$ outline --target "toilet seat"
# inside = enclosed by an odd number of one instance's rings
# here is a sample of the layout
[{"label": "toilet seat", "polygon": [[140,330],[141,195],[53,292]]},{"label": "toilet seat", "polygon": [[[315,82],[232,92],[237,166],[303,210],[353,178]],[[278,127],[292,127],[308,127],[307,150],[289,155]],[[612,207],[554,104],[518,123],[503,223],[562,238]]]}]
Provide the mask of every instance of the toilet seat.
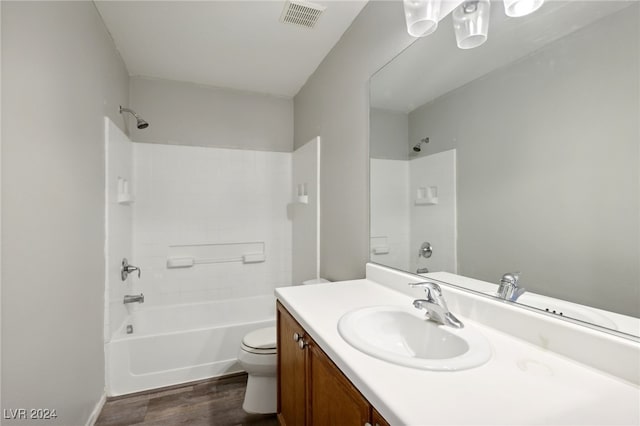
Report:
[{"label": "toilet seat", "polygon": [[276,326],[267,327],[252,331],[244,336],[241,345],[242,350],[255,354],[266,354],[268,355],[276,353],[276,341],[277,337],[276,332]]},{"label": "toilet seat", "polygon": [[241,344],[241,349],[246,352],[253,354],[262,355],[273,355],[277,353],[277,349],[273,348],[274,349],[258,349],[246,346],[247,345]]}]

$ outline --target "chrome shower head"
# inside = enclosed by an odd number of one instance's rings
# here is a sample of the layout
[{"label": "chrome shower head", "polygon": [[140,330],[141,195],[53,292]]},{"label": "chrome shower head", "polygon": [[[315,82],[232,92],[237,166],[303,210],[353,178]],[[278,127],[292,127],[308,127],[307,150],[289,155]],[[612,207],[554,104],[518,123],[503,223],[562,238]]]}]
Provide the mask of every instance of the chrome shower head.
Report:
[{"label": "chrome shower head", "polygon": [[413,151],[416,152],[421,152],[421,144],[424,143],[429,143],[429,138],[427,137],[422,139],[421,140],[421,141],[413,147]]},{"label": "chrome shower head", "polygon": [[118,111],[122,114],[123,112],[127,112],[131,113],[136,119],[137,121],[136,127],[139,129],[145,129],[149,126],[148,122],[147,122],[143,119],[134,111],[130,109],[121,107],[120,105],[120,110]]},{"label": "chrome shower head", "polygon": [[150,125],[146,121],[140,118],[137,118],[137,128],[140,129],[144,129],[148,127]]}]

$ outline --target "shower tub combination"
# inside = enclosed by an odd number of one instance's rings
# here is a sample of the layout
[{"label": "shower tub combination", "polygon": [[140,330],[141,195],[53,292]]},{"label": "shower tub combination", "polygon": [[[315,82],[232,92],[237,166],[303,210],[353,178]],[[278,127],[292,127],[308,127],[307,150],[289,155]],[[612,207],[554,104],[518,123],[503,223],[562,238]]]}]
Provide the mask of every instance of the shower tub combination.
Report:
[{"label": "shower tub combination", "polygon": [[[143,306],[131,313],[107,345],[107,392],[110,397],[244,371],[236,361],[242,339],[246,333],[256,329],[275,325],[275,299],[273,295],[246,298],[147,308]],[[131,334],[127,334],[128,325],[134,330]]]}]

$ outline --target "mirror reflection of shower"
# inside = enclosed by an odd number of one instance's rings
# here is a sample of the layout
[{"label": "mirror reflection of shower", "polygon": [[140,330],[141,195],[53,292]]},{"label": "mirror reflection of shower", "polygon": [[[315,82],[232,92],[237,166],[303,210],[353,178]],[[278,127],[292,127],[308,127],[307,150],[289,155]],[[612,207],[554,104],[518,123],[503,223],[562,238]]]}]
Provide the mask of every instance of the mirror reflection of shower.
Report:
[{"label": "mirror reflection of shower", "polygon": [[137,122],[136,127],[139,129],[146,129],[149,125],[150,124],[143,119],[134,111],[128,108],[123,108],[121,105],[119,111],[121,113],[126,112],[130,113],[136,118]]},{"label": "mirror reflection of shower", "polygon": [[429,137],[426,137],[422,139],[413,147],[413,151],[417,153],[421,152],[421,144],[425,144],[429,143]]}]

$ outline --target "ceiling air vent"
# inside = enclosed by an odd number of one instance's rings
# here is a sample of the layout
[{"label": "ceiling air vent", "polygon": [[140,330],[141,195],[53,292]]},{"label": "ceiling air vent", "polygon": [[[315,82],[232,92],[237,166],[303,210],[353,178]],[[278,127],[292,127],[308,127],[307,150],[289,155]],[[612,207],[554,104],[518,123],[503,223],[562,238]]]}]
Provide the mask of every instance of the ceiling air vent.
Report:
[{"label": "ceiling air vent", "polygon": [[313,28],[326,7],[323,6],[303,1],[287,0],[284,7],[280,20],[281,22],[293,24],[309,28]]}]

